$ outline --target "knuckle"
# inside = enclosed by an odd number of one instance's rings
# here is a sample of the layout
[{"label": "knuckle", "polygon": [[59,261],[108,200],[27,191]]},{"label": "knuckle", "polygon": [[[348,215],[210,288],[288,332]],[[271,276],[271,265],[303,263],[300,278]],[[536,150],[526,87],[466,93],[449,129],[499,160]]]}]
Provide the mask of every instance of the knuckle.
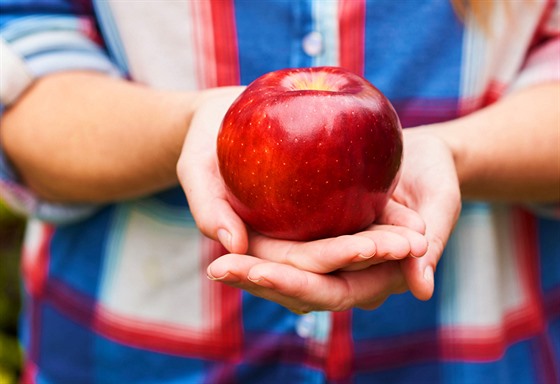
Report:
[{"label": "knuckle", "polygon": [[389,295],[382,295],[360,304],[356,306],[357,308],[365,310],[374,310],[378,308],[388,299]]},{"label": "knuckle", "polygon": [[331,302],[328,306],[328,310],[332,311],[333,312],[340,312],[348,310],[354,307],[355,303],[353,299],[352,299],[350,295],[341,295],[339,298]]}]

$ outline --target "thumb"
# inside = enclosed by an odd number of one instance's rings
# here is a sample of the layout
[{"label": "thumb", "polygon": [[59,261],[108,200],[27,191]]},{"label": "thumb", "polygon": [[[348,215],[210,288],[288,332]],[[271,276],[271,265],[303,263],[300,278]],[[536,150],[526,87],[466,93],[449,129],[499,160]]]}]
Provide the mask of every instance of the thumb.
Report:
[{"label": "thumb", "polygon": [[[409,288],[415,297],[421,300],[428,300],[432,297],[434,290],[434,274],[438,263],[444,251],[460,212],[460,199],[449,199],[447,204],[441,204],[438,211],[437,206],[432,210],[426,209],[423,216],[428,218],[426,226],[426,237],[428,241],[428,249],[425,255],[420,258],[408,258],[402,260],[401,268]],[[451,202],[456,200],[455,205]],[[443,212],[447,212],[447,214],[440,214]]]},{"label": "thumb", "polygon": [[436,245],[435,243],[429,242],[428,251],[423,257],[419,258],[410,257],[402,260],[401,263],[401,268],[409,289],[416,298],[424,301],[429,300],[432,296],[435,288],[434,277],[436,266],[440,256],[443,251],[442,247]]},{"label": "thumb", "polygon": [[180,161],[178,167],[178,176],[186,195],[191,213],[199,230],[206,236],[221,243],[230,253],[246,253],[248,248],[248,236],[246,226],[233,209],[225,197],[225,188],[217,170],[205,172],[202,167],[194,165],[186,166],[184,161]]},{"label": "thumb", "polygon": [[218,241],[231,253],[246,253],[248,248],[248,238],[246,226],[232,208],[226,198],[226,190],[218,168],[216,150],[216,142],[217,134],[223,115],[233,100],[242,89],[238,87],[218,89],[208,93],[198,105],[197,110],[192,119],[177,166],[177,176],[185,192],[191,212],[198,227],[204,235]]}]

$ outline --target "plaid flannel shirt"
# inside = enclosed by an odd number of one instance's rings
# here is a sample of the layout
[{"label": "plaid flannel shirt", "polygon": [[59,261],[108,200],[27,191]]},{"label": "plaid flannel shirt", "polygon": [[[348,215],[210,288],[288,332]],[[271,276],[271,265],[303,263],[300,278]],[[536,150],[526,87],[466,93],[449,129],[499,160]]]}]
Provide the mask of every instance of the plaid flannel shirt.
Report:
[{"label": "plaid flannel shirt", "polygon": [[[206,279],[205,267],[224,250],[201,235],[193,222],[183,192],[177,187],[145,198],[109,205],[55,205],[40,200],[20,182],[7,159],[0,153],[0,196],[30,217],[24,245],[22,266],[25,303],[20,338],[26,350],[25,383],[310,383],[331,382],[388,383],[557,383],[560,379],[560,226],[556,207],[522,207],[503,204],[467,203],[437,270],[435,295],[427,302],[419,302],[409,294],[395,295],[376,311],[316,312],[299,317],[278,305]],[[285,67],[341,65],[365,76],[391,99],[405,127],[446,121],[477,110],[520,88],[560,78],[560,12],[556,1],[495,2],[490,34],[483,31],[470,15],[459,21],[448,1],[316,0],[136,1],[0,0],[0,99],[2,112],[37,78],[57,71],[87,69],[127,78],[160,89],[187,90],[248,83],[263,73]]]}]

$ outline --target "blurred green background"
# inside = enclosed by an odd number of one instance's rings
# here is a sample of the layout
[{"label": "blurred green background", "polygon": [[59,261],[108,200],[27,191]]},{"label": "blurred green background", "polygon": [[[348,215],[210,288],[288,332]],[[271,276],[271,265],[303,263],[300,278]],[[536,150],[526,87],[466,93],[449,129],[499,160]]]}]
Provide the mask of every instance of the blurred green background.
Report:
[{"label": "blurred green background", "polygon": [[0,384],[14,384],[18,382],[21,371],[22,358],[17,336],[17,326],[20,307],[20,274],[19,261],[24,228],[24,219],[17,216],[7,208],[0,198]]}]

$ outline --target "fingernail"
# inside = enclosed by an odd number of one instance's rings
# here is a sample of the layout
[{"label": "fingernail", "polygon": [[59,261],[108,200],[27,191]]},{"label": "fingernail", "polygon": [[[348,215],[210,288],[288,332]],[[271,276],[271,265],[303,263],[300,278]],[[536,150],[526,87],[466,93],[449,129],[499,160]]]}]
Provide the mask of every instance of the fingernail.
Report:
[{"label": "fingernail", "polygon": [[231,248],[231,241],[232,237],[230,233],[226,230],[222,228],[217,231],[217,236],[220,242],[229,252]]},{"label": "fingernail", "polygon": [[268,280],[261,276],[257,278],[253,278],[255,277],[248,276],[247,279],[256,284],[267,288],[273,288],[273,284]]},{"label": "fingernail", "polygon": [[209,280],[216,281],[222,281],[232,283],[237,282],[240,280],[234,275],[229,273],[229,271],[222,275],[217,277],[213,274],[209,268],[207,270],[207,277]]},{"label": "fingernail", "polygon": [[360,261],[360,259],[362,260],[367,259],[365,260],[372,258],[375,254],[375,252],[370,254],[365,254],[359,253],[357,258],[356,261]]},{"label": "fingernail", "polygon": [[422,250],[425,251],[421,254],[413,254],[411,251],[410,255],[411,257],[416,258],[420,258],[427,254],[429,245],[426,239],[425,248]]},{"label": "fingernail", "polygon": [[218,277],[213,276],[208,270],[207,273],[207,278],[210,280],[215,281],[219,281],[225,279],[229,274],[229,272],[228,272],[222,276]]},{"label": "fingernail", "polygon": [[432,267],[431,266],[427,266],[424,271],[424,272],[423,276],[426,282],[431,283],[433,282],[434,278],[434,272]]},{"label": "fingernail", "polygon": [[416,259],[423,257],[426,254],[416,255],[411,252],[410,254],[409,252],[409,256]]}]

